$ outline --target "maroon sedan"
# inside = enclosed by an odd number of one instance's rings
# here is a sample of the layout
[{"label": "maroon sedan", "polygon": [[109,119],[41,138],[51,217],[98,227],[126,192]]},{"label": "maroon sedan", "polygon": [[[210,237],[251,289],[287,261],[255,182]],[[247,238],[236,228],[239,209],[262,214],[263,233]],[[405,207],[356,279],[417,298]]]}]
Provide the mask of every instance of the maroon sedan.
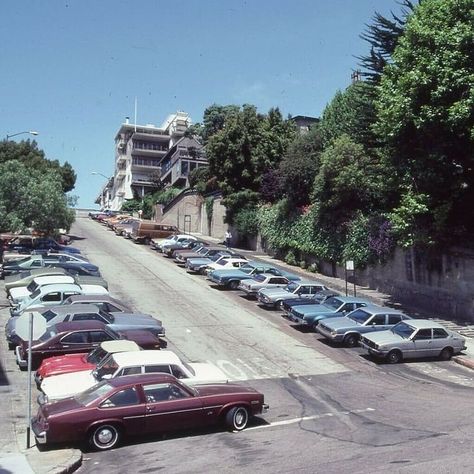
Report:
[{"label": "maroon sedan", "polygon": [[91,388],[75,396],[43,405],[39,408],[37,416],[32,419],[32,426],[37,442],[41,444],[88,441],[96,449],[103,450],[116,447],[123,435],[139,435],[202,427],[223,423],[231,430],[239,431],[245,428],[250,417],[267,411],[268,405],[264,404],[264,395],[252,388],[230,383],[223,384],[199,385],[192,388],[184,384],[169,374],[154,373],[150,374],[124,376],[102,381]]},{"label": "maroon sedan", "polygon": [[[116,331],[109,328],[108,326],[101,322],[90,320],[67,322],[59,323],[48,328],[47,330],[39,339],[32,342],[32,367],[37,368],[43,360],[50,357],[68,354],[83,353],[88,352],[103,342],[111,340],[124,339],[135,341],[138,345],[144,349],[158,349],[164,346],[165,342],[147,330],[128,330]],[[21,369],[27,368],[28,346],[28,341],[22,340],[20,344],[16,348],[16,355],[17,363]]]}]

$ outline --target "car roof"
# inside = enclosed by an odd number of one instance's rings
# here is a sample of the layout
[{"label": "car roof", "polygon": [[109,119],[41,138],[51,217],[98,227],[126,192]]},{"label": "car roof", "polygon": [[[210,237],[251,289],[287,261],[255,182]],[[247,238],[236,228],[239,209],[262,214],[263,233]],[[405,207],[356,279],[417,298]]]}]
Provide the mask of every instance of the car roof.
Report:
[{"label": "car roof", "polygon": [[41,292],[46,291],[50,292],[57,291],[77,291],[81,289],[79,285],[71,283],[64,283],[60,284],[59,283],[55,284],[48,285],[41,287]]},{"label": "car roof", "polygon": [[266,272],[258,274],[259,277],[264,276],[266,278],[274,277],[275,278],[283,278],[288,279],[283,275],[275,275],[271,273],[264,273]]},{"label": "car roof", "polygon": [[373,305],[367,299],[349,296],[334,296],[334,298],[336,298],[343,302],[360,302],[365,303],[368,305]]},{"label": "car roof", "polygon": [[374,304],[369,304],[369,305],[359,308],[357,308],[361,310],[370,313],[379,313],[384,312],[382,313],[398,314],[402,314],[406,316],[402,311],[396,309],[378,305]]},{"label": "car roof", "polygon": [[43,307],[45,308],[39,312],[44,313],[48,311],[52,311],[58,314],[70,314],[68,313],[75,314],[84,313],[99,312],[98,306],[91,304],[83,303],[85,304],[67,305],[58,305],[51,307],[52,306]]},{"label": "car roof", "polygon": [[98,321],[90,320],[85,321],[62,322],[55,325],[57,332],[62,332],[80,330],[96,330],[94,329],[100,330],[105,328],[107,326],[103,323]]},{"label": "car roof", "polygon": [[169,374],[156,372],[156,373],[129,375],[117,377],[112,378],[107,380],[107,384],[117,387],[132,385],[138,383],[169,383],[176,382],[177,379],[173,376]]},{"label": "car roof", "polygon": [[110,353],[132,351],[136,351],[141,350],[140,346],[136,342],[129,340],[115,340],[111,341],[105,341],[100,344],[100,347],[105,351]]},{"label": "car roof", "polygon": [[413,327],[417,329],[423,329],[440,328],[447,330],[446,329],[443,325],[432,320],[422,319],[411,319],[408,321],[404,321],[408,324]]},{"label": "car roof", "polygon": [[301,279],[301,280],[296,281],[293,283],[300,285],[310,285],[321,286],[325,286],[324,284],[318,281],[305,279]]},{"label": "car roof", "polygon": [[166,350],[147,350],[143,351],[123,352],[114,355],[114,359],[119,366],[140,364],[157,364],[161,363],[166,364],[180,364],[181,362],[178,356],[174,352]]},{"label": "car roof", "polygon": [[107,302],[114,303],[118,305],[120,305],[124,307],[128,307],[129,306],[123,303],[119,300],[109,295],[105,294],[103,295],[74,295],[68,298],[72,301],[80,301],[84,300],[86,301]]},{"label": "car roof", "polygon": [[47,275],[34,277],[33,281],[39,285],[42,285],[46,283],[50,284],[59,283],[74,283],[74,279],[75,278],[70,275],[64,274],[62,274],[58,275]]}]

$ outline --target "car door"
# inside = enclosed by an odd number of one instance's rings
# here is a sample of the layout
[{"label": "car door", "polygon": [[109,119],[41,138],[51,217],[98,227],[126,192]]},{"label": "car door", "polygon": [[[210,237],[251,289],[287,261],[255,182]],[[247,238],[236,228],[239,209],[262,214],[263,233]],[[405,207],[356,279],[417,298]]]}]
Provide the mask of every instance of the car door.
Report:
[{"label": "car door", "polygon": [[136,387],[129,387],[116,392],[98,406],[97,410],[100,418],[111,419],[122,419],[126,433],[132,435],[137,435],[142,434],[145,426],[145,415],[146,405],[140,395]]},{"label": "car door", "polygon": [[146,405],[145,432],[149,433],[191,428],[200,426],[204,424],[204,418],[203,407],[201,399],[193,395],[180,385],[173,383],[160,383],[156,384],[143,384],[143,390],[145,395]]},{"label": "car door", "polygon": [[65,354],[71,353],[88,352],[90,348],[89,337],[88,331],[75,331],[63,336],[60,340],[60,353]]},{"label": "car door", "polygon": [[374,314],[365,324],[364,322],[364,326],[361,331],[362,332],[368,333],[382,330],[387,329],[386,322],[386,315],[384,314]]},{"label": "car door", "polygon": [[412,340],[414,344],[414,351],[413,356],[419,358],[426,357],[430,357],[434,355],[432,333],[432,329],[419,329],[415,335],[414,335]]}]

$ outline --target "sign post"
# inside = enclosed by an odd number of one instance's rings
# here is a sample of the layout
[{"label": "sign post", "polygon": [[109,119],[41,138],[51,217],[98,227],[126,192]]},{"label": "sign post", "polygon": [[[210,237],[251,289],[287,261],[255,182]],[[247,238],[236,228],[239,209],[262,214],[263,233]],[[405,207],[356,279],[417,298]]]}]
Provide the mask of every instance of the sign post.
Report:
[{"label": "sign post", "polygon": [[31,352],[32,342],[40,337],[46,330],[46,319],[37,312],[30,312],[19,316],[15,329],[17,335],[24,340],[28,340],[28,364],[27,368],[28,372],[27,383],[27,420],[26,443],[26,447],[30,448],[31,422],[31,417],[32,413],[31,408],[32,384],[31,376],[32,374],[32,356]]},{"label": "sign post", "polygon": [[345,262],[345,295],[348,296],[348,271],[351,271],[353,276],[354,292],[354,298],[356,295],[355,274],[355,269],[354,262],[353,260],[349,260]]}]

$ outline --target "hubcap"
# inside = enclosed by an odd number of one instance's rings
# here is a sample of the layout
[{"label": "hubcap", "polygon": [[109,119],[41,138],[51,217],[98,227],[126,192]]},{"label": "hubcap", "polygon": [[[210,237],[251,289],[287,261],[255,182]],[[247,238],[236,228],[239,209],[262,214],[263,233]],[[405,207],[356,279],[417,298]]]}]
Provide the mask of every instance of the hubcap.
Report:
[{"label": "hubcap", "polygon": [[102,429],[98,432],[97,436],[97,440],[102,444],[107,444],[111,442],[114,436],[113,432],[109,429]]}]

